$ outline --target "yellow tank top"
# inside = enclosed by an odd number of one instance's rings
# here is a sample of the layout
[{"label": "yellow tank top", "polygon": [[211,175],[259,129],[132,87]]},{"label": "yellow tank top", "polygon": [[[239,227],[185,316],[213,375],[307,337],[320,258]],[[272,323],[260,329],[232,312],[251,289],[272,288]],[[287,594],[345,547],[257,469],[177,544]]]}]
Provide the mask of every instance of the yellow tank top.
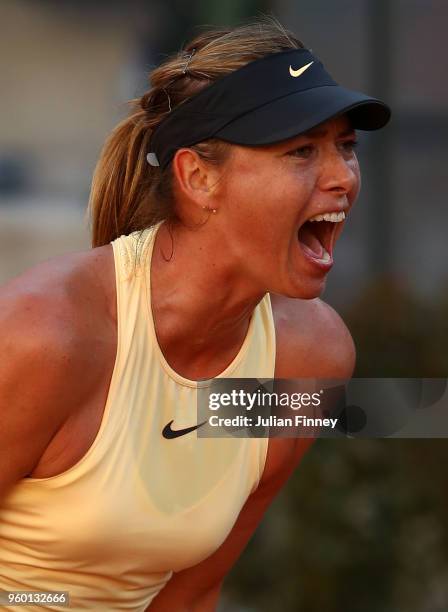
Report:
[{"label": "yellow tank top", "polygon": [[[19,481],[0,504],[0,590],[70,591],[70,610],[131,611],[143,612],[174,572],[193,566],[213,553],[224,541],[249,495],[256,489],[263,470],[267,451],[268,438],[198,438],[196,431],[171,439],[162,436],[163,427],[173,419],[176,430],[196,424],[196,388],[208,382],[188,380],[174,371],[166,361],[157,342],[151,313],[149,269],[153,243],[158,226],[121,237],[112,242],[116,275],[118,332],[117,353],[101,426],[91,448],[76,464],[61,474],[47,478],[25,478]],[[275,362],[275,333],[270,300],[267,293],[253,312],[246,338],[238,354],[219,377],[244,377],[273,378]],[[36,609],[64,611],[68,608],[42,606]],[[135,258],[138,245],[142,245],[143,258]],[[21,605],[19,609],[33,612],[37,607]]]}]

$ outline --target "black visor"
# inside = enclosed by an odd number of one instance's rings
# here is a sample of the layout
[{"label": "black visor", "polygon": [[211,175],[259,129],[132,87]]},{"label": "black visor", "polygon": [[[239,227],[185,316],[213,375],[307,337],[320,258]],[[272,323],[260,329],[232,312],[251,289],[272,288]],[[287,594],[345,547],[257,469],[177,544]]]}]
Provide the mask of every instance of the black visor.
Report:
[{"label": "black visor", "polygon": [[213,137],[241,145],[255,145],[271,144],[297,136],[327,120],[342,114],[347,114],[354,129],[373,130],[383,127],[390,119],[391,111],[385,103],[361,93],[343,88],[336,83],[325,70],[321,62],[307,49],[296,49],[269,55],[254,61],[218,80],[178,106],[164,118],[151,137],[152,152],[148,156],[149,164],[165,167],[172,161],[176,150]]}]

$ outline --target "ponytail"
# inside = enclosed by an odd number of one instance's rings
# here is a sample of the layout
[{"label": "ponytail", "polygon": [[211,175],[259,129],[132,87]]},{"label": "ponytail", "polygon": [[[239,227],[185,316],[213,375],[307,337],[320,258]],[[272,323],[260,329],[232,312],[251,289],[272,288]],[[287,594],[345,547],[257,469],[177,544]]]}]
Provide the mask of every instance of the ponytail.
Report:
[{"label": "ponytail", "polygon": [[146,158],[151,131],[145,123],[144,111],[140,110],[134,113],[119,124],[106,141],[94,173],[89,204],[92,221],[92,247],[105,245],[121,235],[151,225],[151,206],[149,200],[151,179],[156,170],[147,163]]}]

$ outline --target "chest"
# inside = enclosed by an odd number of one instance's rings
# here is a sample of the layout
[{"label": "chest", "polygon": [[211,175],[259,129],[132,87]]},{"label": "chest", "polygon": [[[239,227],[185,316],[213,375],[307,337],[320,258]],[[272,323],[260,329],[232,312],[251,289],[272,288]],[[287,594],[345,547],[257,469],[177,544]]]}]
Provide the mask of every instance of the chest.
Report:
[{"label": "chest", "polygon": [[74,466],[45,483],[21,483],[29,489],[21,499],[21,488],[16,489],[17,499],[8,500],[12,508],[20,506],[24,522],[31,513],[34,521],[51,545],[49,552],[55,560],[68,555],[72,561],[88,559],[97,569],[107,564],[110,558],[132,559],[136,562],[133,571],[157,572],[182,569],[197,563],[217,549],[227,536],[258,478],[262,446],[268,441],[244,438],[199,438],[189,435],[166,439],[161,434],[165,423],[173,416],[178,429],[190,424],[196,413],[194,389],[186,389],[180,396],[177,388],[161,384],[150,375],[142,376],[131,410],[124,410],[129,393],[126,384],[116,385],[113,380],[99,433],[88,451]]},{"label": "chest", "polygon": [[[101,377],[96,387],[82,407],[66,421],[53,438],[33,470],[28,476],[35,478],[46,478],[58,475],[69,469],[82,459],[94,442],[99,432],[109,391],[113,372],[116,353],[116,337],[111,337],[110,341],[102,344],[101,353],[98,357],[104,365]],[[273,309],[277,348],[275,372],[275,377],[279,378],[284,377],[284,360],[282,356],[284,352],[284,333],[281,333],[281,327],[283,312],[281,305],[273,300]],[[300,362],[300,355],[296,355],[299,362]]]}]

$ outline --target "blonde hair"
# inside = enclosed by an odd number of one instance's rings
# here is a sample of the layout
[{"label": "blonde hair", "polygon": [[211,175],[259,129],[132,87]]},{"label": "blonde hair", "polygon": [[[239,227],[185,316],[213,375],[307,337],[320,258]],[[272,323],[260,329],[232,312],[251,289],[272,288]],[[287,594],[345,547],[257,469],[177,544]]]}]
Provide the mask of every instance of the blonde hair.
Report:
[{"label": "blonde hair", "polygon": [[[171,110],[214,81],[265,55],[296,48],[303,48],[303,43],[271,16],[262,16],[249,23],[230,29],[210,29],[198,35],[180,52],[170,57],[149,74],[150,89],[139,98],[130,100],[131,114],[115,128],[105,143],[94,172],[88,210],[91,219],[92,247],[105,245],[121,235],[144,229],[166,219],[176,220],[175,203],[172,186],[172,168],[170,163],[164,170],[149,165],[145,157],[150,150],[150,139],[153,130]],[[190,147],[207,162],[218,165],[225,161],[231,145],[217,139],[209,139]],[[194,48],[194,55],[188,59]]]}]

